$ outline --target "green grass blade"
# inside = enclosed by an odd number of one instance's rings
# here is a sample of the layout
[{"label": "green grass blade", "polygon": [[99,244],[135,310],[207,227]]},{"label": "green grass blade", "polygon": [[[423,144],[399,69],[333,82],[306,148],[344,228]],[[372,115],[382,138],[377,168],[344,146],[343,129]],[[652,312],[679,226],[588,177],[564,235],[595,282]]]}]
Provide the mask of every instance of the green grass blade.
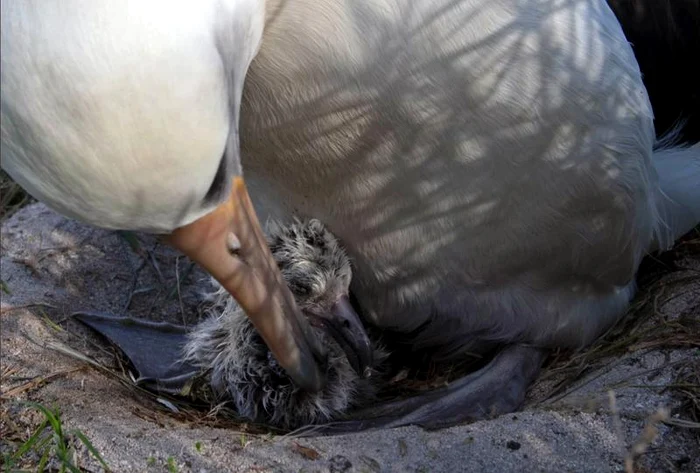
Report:
[{"label": "green grass blade", "polygon": [[2,292],[8,295],[11,295],[12,293],[11,291],[4,280],[0,280],[0,290],[2,290]]},{"label": "green grass blade", "polygon": [[57,455],[61,458],[65,458],[67,455],[67,447],[65,442],[65,438],[64,438],[58,433],[54,432],[54,438],[56,451]]},{"label": "green grass blade", "polygon": [[54,330],[58,332],[64,332],[64,329],[54,322],[44,313],[42,313],[42,318],[45,324]]},{"label": "green grass blade", "polygon": [[83,473],[76,467],[71,463],[69,461],[65,461],[63,465],[68,468],[71,472],[72,473]]},{"label": "green grass blade", "polygon": [[0,465],[8,471],[13,471],[14,466],[15,462],[13,455],[7,454],[3,454],[2,465]]},{"label": "green grass blade", "polygon": [[38,471],[36,472],[43,473],[47,463],[48,463],[49,457],[51,450],[50,448],[46,448],[40,460],[37,470]]},{"label": "green grass blade", "polygon": [[107,472],[111,471],[109,467],[102,457],[101,455],[90,441],[82,432],[78,430],[74,430],[72,433],[83,443],[91,454],[99,461],[102,466]]},{"label": "green grass blade", "polygon": [[56,409],[56,413],[44,406],[40,404],[32,402],[27,402],[26,404],[42,412],[50,424],[54,432],[58,435],[62,437],[62,431],[60,419],[58,415],[58,411]]},{"label": "green grass blade", "polygon": [[50,454],[52,450],[51,445],[49,445],[53,437],[49,435],[46,435],[34,448],[35,452],[39,453],[43,452],[47,452]]},{"label": "green grass blade", "polygon": [[41,434],[48,424],[48,420],[44,420],[40,425],[30,437],[17,451],[13,456],[14,460],[21,458],[25,454],[39,441],[42,436]]},{"label": "green grass blade", "polygon": [[130,247],[135,253],[140,254],[142,250],[141,242],[135,233],[130,231],[125,231],[119,230],[116,231],[117,235],[123,239]]}]

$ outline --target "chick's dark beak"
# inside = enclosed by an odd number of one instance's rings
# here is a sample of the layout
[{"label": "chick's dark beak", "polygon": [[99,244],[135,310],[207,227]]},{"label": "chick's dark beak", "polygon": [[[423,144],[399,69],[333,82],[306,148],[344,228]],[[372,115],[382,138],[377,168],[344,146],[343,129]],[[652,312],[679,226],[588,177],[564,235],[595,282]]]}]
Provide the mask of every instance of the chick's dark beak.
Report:
[{"label": "chick's dark beak", "polygon": [[330,313],[324,315],[320,321],[321,325],[326,331],[341,347],[353,369],[362,377],[370,377],[371,369],[373,362],[373,351],[365,329],[358,315],[352,306],[347,296],[342,296],[332,307]]}]

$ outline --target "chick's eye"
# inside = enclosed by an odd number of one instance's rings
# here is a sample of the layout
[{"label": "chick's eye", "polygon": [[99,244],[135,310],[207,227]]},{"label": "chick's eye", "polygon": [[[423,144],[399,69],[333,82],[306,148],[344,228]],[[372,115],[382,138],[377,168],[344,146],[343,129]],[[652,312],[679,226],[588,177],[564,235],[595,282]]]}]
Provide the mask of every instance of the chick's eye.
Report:
[{"label": "chick's eye", "polygon": [[324,250],[326,246],[326,243],[322,235],[315,233],[311,233],[305,235],[306,244],[310,246],[319,250]]},{"label": "chick's eye", "polygon": [[311,290],[310,286],[307,285],[302,283],[291,283],[290,285],[290,289],[292,293],[296,296],[307,296],[310,294]]}]

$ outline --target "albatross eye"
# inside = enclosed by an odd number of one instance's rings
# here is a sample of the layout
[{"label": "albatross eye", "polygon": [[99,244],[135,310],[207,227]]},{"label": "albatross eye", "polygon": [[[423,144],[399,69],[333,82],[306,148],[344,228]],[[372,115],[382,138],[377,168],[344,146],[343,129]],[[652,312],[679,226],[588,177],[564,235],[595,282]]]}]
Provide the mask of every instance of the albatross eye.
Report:
[{"label": "albatross eye", "polygon": [[311,288],[308,284],[297,282],[290,282],[289,286],[291,291],[295,296],[300,297],[308,297],[311,292]]},{"label": "albatross eye", "polygon": [[323,233],[316,231],[307,231],[304,236],[305,238],[306,244],[314,248],[319,250],[324,251],[326,247],[326,242]]}]

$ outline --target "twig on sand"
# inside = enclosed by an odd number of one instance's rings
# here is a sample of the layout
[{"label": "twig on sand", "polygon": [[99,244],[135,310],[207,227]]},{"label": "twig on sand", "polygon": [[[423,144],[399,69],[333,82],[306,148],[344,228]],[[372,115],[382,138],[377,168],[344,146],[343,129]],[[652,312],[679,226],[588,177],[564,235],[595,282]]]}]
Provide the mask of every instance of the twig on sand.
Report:
[{"label": "twig on sand", "polygon": [[636,440],[629,449],[626,446],[620,414],[617,406],[615,393],[612,389],[608,391],[611,414],[612,415],[613,427],[622,447],[622,456],[624,459],[624,469],[625,473],[635,473],[635,463],[638,458],[646,452],[658,435],[658,424],[669,421],[669,410],[663,406],[659,408],[648,418],[644,428]]},{"label": "twig on sand", "polygon": [[655,439],[658,434],[658,425],[666,421],[669,417],[669,411],[663,406],[650,416],[642,432],[636,441],[628,451],[625,457],[625,473],[634,473],[634,465],[637,458],[646,452],[649,447]]},{"label": "twig on sand", "polygon": [[16,306],[13,306],[0,308],[0,316],[10,312],[18,310],[27,309],[35,307],[44,307],[52,309],[57,309],[57,307],[47,303],[37,302],[39,303],[34,303]]},{"label": "twig on sand", "polygon": [[147,262],[145,259],[142,259],[140,264],[133,270],[132,274],[132,278],[129,291],[128,296],[123,308],[122,312],[127,313],[132,301],[133,297],[137,291],[137,286],[140,274],[143,268],[146,266]]},{"label": "twig on sand", "polygon": [[81,367],[61,371],[45,376],[37,376],[19,386],[10,389],[0,394],[0,399],[9,399],[17,396],[25,392],[39,387],[57,378],[71,374],[83,370],[87,367],[82,365]]},{"label": "twig on sand", "polygon": [[187,326],[184,309],[181,291],[181,283],[180,278],[179,265],[180,257],[177,256],[175,266],[176,282],[177,294],[179,303],[179,307],[182,320],[183,326]]}]

